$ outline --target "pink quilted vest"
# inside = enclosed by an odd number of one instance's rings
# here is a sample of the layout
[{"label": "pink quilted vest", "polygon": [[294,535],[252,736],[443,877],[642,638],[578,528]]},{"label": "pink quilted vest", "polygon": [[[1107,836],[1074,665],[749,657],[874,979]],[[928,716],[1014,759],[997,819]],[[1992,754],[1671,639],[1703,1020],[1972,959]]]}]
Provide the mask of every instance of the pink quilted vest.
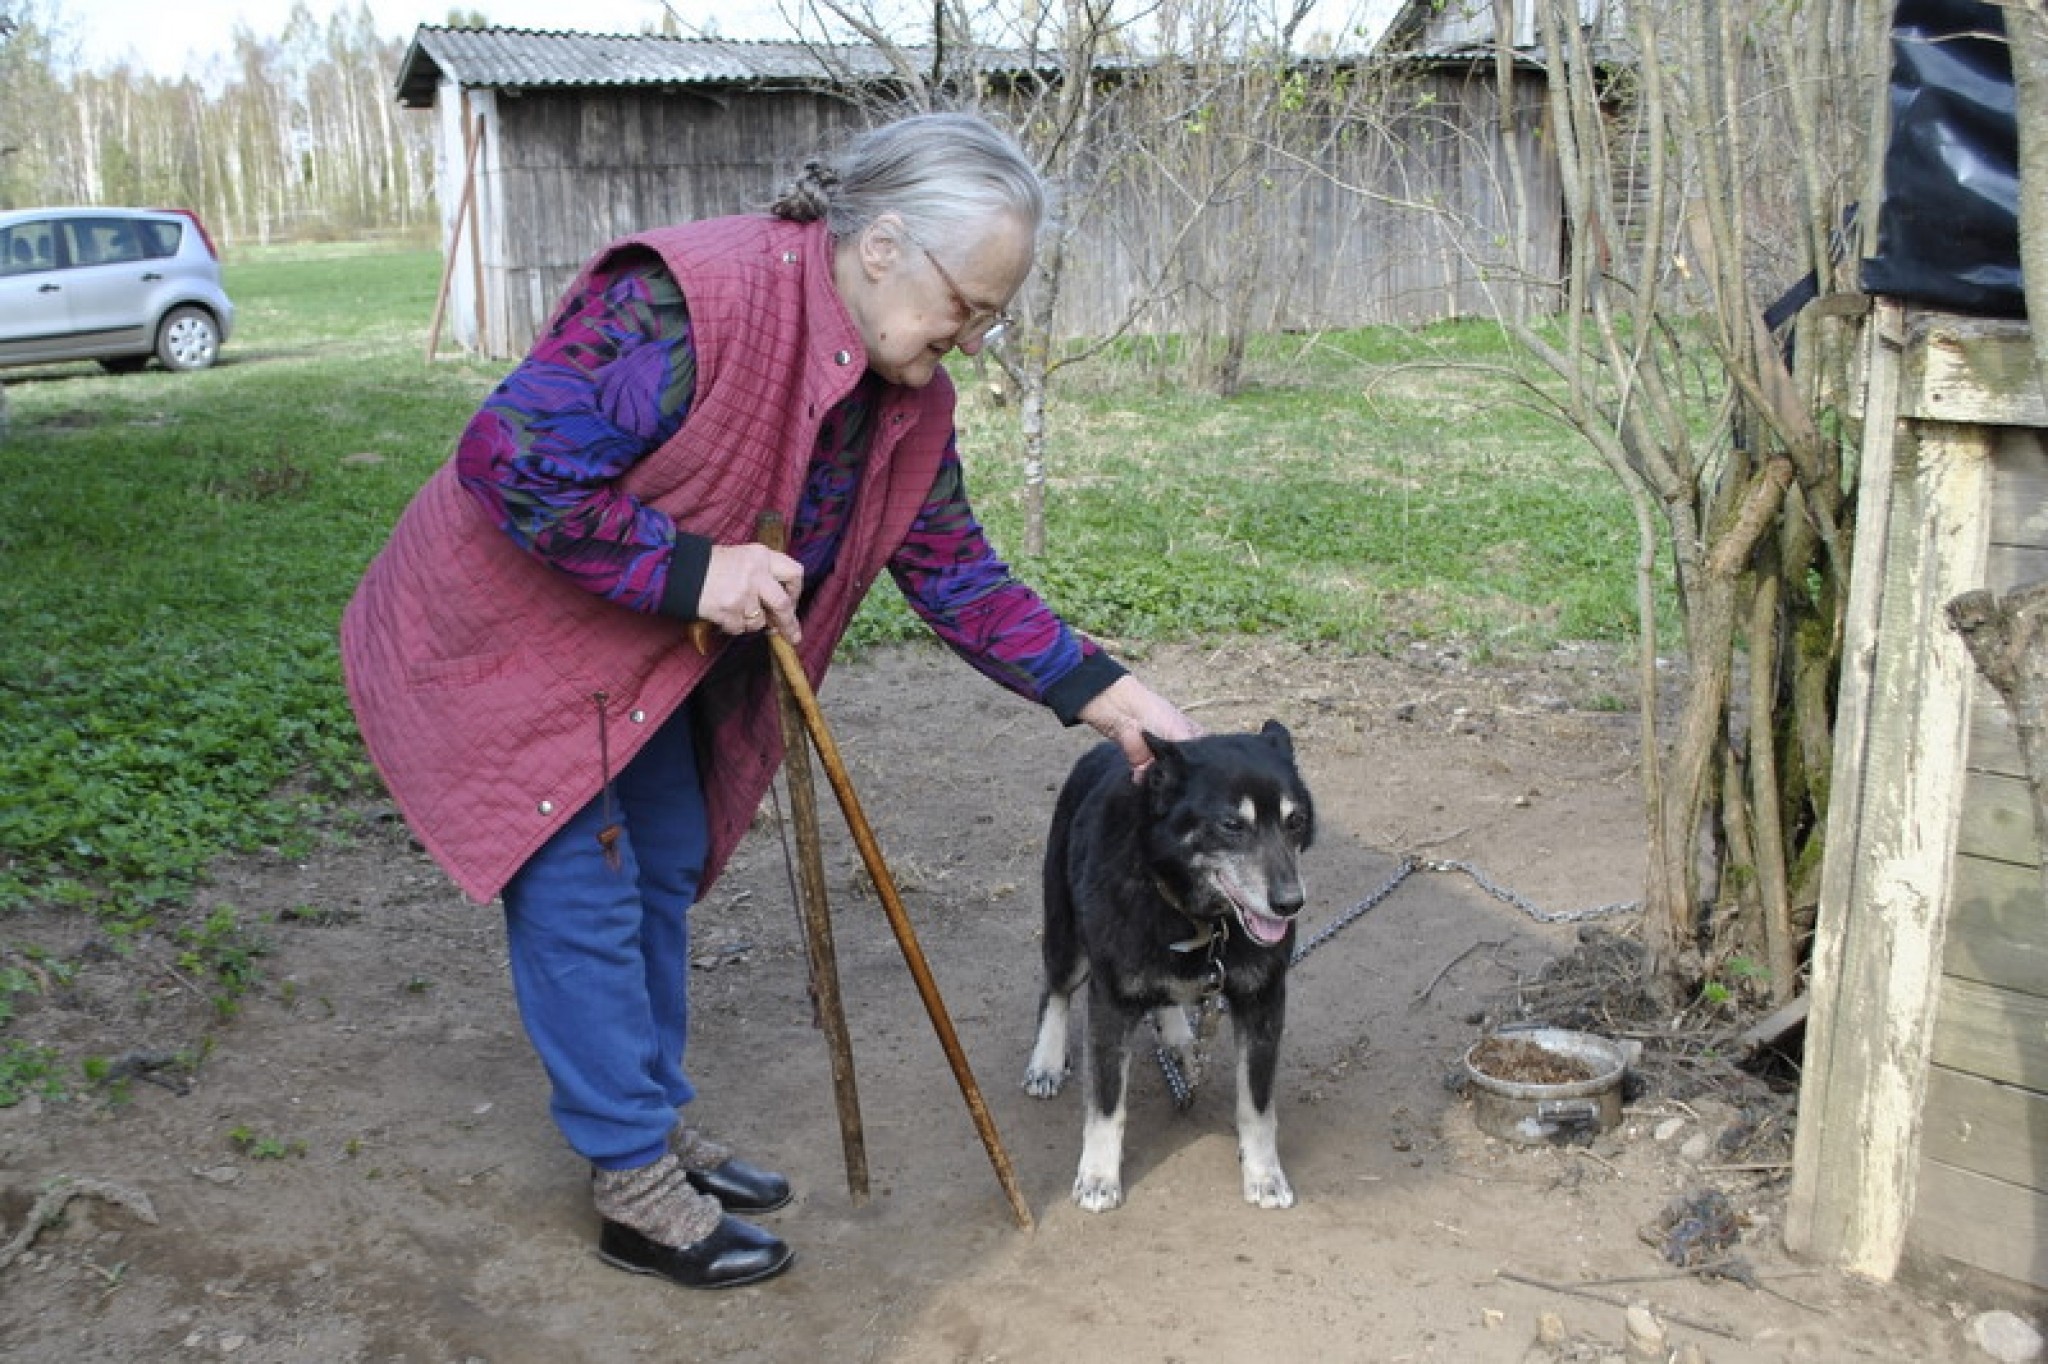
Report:
[{"label": "pink quilted vest", "polygon": [[[370,754],[414,833],[468,896],[492,900],[521,865],[633,755],[651,733],[696,691],[722,649],[748,649],[747,667],[723,670],[696,707],[711,834],[708,889],[742,837],[783,756],[763,641],[719,639],[708,658],[688,644],[683,621],[631,611],[589,594],[512,544],[457,481],[450,461],[421,487],[342,616],[341,649],[349,695]],[[679,434],[632,468],[623,486],[691,531],[723,544],[751,541],[761,512],[776,509],[790,524],[823,416],[852,390],[865,371],[865,347],[832,282],[832,241],[824,226],[745,216],[667,228],[627,240],[658,250],[680,283],[691,312],[698,363],[695,403]],[[815,686],[857,606],[901,543],[928,494],[952,429],[954,390],[943,371],[924,390],[886,389],[856,503],[832,575],[807,589],[800,656]]]}]

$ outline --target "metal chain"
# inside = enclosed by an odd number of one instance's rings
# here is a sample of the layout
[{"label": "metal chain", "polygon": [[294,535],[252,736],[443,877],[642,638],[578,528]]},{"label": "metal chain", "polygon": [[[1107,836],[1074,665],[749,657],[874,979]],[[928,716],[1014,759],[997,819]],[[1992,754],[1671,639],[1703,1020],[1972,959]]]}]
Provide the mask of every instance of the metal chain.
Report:
[{"label": "metal chain", "polygon": [[1642,901],[1616,902],[1574,910],[1558,911],[1544,910],[1513,891],[1498,885],[1469,862],[1454,860],[1427,860],[1420,864],[1424,870],[1435,871],[1461,872],[1474,881],[1481,889],[1502,902],[1519,909],[1538,921],[1546,923],[1573,923],[1639,910],[1642,905]]},{"label": "metal chain", "polygon": [[1411,856],[1404,856],[1389,880],[1329,923],[1306,942],[1298,945],[1291,962],[1297,963],[1370,911],[1392,894],[1400,885],[1425,865]]},{"label": "metal chain", "polygon": [[[1575,923],[1641,909],[1642,901],[1618,902],[1561,912],[1546,910],[1508,888],[1500,886],[1469,861],[1441,859],[1420,859],[1406,854],[1389,879],[1298,946],[1289,964],[1297,963],[1379,905],[1417,871],[1463,873],[1489,895],[1543,923]],[[1186,1110],[1193,1102],[1193,1084],[1184,1076],[1162,1039],[1153,1048],[1177,1110]],[[1225,1007],[1224,1002],[1211,997],[1196,1007],[1204,1012]]]},{"label": "metal chain", "polygon": [[1176,1110],[1185,1111],[1193,1102],[1193,1083],[1182,1072],[1167,1046],[1155,1016],[1153,1020],[1155,1035],[1159,1040],[1155,1041],[1154,1052],[1172,1097]]}]

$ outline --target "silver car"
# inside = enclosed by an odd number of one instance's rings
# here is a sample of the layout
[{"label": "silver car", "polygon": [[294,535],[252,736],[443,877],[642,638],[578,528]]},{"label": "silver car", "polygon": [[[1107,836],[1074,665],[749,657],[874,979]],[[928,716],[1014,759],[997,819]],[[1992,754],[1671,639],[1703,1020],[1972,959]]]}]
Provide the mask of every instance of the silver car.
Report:
[{"label": "silver car", "polygon": [[186,210],[75,207],[0,211],[0,367],[93,359],[113,373],[141,369],[153,354],[166,368],[179,372],[211,367],[230,333],[235,308],[221,287],[219,257],[197,217]]}]

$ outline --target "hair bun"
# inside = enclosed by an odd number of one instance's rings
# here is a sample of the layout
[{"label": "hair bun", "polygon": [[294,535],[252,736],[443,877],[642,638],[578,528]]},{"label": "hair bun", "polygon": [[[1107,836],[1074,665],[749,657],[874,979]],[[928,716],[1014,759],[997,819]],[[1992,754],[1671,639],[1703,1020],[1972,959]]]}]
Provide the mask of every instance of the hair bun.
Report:
[{"label": "hair bun", "polygon": [[801,222],[817,221],[828,216],[835,188],[840,184],[840,176],[836,170],[815,158],[805,161],[797,178],[771,206],[771,212],[781,218]]}]

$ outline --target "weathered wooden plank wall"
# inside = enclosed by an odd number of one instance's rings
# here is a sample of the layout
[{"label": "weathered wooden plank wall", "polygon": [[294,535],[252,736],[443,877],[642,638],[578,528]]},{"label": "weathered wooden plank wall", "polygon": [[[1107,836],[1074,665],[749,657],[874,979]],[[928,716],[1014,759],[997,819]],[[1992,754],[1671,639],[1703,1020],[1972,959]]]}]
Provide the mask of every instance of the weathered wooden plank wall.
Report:
[{"label": "weathered wooden plank wall", "polygon": [[[1562,231],[1556,171],[1542,150],[1540,93],[1526,89],[1518,137],[1535,204],[1525,255],[1541,278],[1531,282],[1509,269],[1505,244],[1516,230],[1499,177],[1503,160],[1492,80],[1442,71],[1418,76],[1392,126],[1338,139],[1312,117],[1301,120],[1299,145],[1275,150],[1246,180],[1253,186],[1186,237],[1176,206],[1136,179],[1122,181],[1086,207],[1062,297],[1060,331],[1067,336],[1101,335],[1125,323],[1135,301],[1161,281],[1169,292],[1140,310],[1130,328],[1143,334],[1218,327],[1237,290],[1247,289],[1254,330],[1303,330],[1492,313],[1526,303],[1538,312],[1549,308]],[[477,184],[484,306],[480,349],[502,359],[522,353],[580,266],[605,242],[651,226],[761,207],[808,149],[831,143],[861,119],[853,104],[806,87],[722,92],[635,89],[470,93],[491,124]]]},{"label": "weathered wooden plank wall", "polygon": [[655,92],[623,89],[493,96],[499,137],[484,183],[486,239],[483,262],[490,319],[484,352],[504,359],[522,353],[583,264],[604,243],[655,226],[759,208],[792,173],[803,149],[828,143],[857,120],[852,106],[813,90],[755,91],[739,96],[716,96],[688,89]]},{"label": "weathered wooden plank wall", "polygon": [[2047,411],[2027,365],[2025,327],[1917,310],[1879,299],[1869,321],[1863,460],[1830,819],[1787,1243],[1881,1279],[1918,1265],[1987,1273],[2023,1297],[2048,1287],[2048,915],[2038,871],[2041,855],[2009,721],[1946,622],[1945,603],[1972,587],[2003,589],[2048,576]]},{"label": "weathered wooden plank wall", "polygon": [[1179,172],[1197,150],[1166,149],[1156,175],[1130,174],[1090,216],[1071,264],[1063,331],[1089,337],[1121,326],[1135,298],[1153,281],[1156,298],[1138,314],[1132,329],[1141,333],[1221,331],[1232,308],[1243,306],[1254,331],[1298,331],[1504,313],[1523,303],[1548,311],[1561,257],[1561,187],[1543,143],[1541,86],[1529,76],[1518,99],[1517,140],[1533,204],[1523,251],[1537,278],[1517,274],[1508,245],[1517,237],[1492,76],[1438,69],[1414,74],[1399,88],[1397,107],[1381,112],[1308,108],[1289,125],[1288,142],[1235,172],[1228,197],[1210,207],[1193,232],[1183,231],[1188,176]]},{"label": "weathered wooden plank wall", "polygon": [[[1968,767],[1954,868],[1918,1182],[1907,1253],[1967,1265],[2037,1289],[2048,1288],[2048,915],[2039,866],[2042,857],[2025,772],[2008,713],[1994,691],[1979,678],[1971,693]],[[1997,427],[1992,446],[1993,484],[1986,584],[2000,591],[2048,577],[2048,432],[2018,425]],[[1933,379],[1944,404],[1960,404],[1974,391],[1983,419],[2024,420],[2033,386],[2024,345],[1984,349],[1991,365],[1972,375],[1937,372]],[[1996,371],[2014,361],[2023,362],[2010,374]]]}]

